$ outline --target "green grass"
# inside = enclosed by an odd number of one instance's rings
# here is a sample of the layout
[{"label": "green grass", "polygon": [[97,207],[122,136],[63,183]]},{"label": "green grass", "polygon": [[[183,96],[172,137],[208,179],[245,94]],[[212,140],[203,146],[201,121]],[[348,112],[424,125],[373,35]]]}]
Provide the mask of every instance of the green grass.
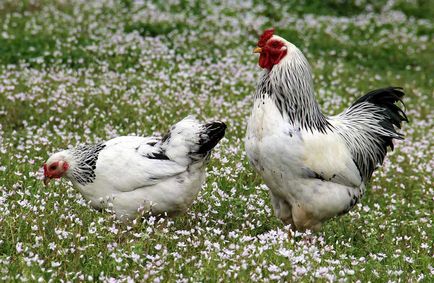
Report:
[{"label": "green grass", "polygon": [[[8,1],[0,2],[0,281],[99,280],[117,279],[142,281],[187,279],[200,282],[231,281],[326,281],[344,278],[350,281],[433,281],[432,165],[434,44],[433,46],[433,1],[397,1],[389,8],[384,1],[312,1],[289,1],[283,4],[259,1],[250,4],[224,5],[204,1],[152,2],[142,6],[130,1],[91,3],[72,1]],[[274,25],[278,34],[297,45],[304,53],[312,65],[318,100],[327,114],[339,113],[358,97],[369,90],[390,85],[403,86],[406,92],[405,103],[410,122],[402,127],[407,139],[396,145],[396,150],[375,174],[370,188],[360,204],[348,214],[327,222],[320,233],[309,236],[302,234],[288,239],[286,229],[273,214],[266,187],[248,163],[244,150],[243,139],[259,69],[256,56],[251,54],[261,30]],[[163,133],[175,122],[191,113],[202,119],[220,119],[228,124],[227,136],[216,149],[209,165],[207,181],[198,198],[187,214],[158,223],[147,220],[127,224],[116,221],[110,213],[93,210],[67,181],[54,182],[46,189],[39,178],[40,167],[50,153],[80,143],[101,141],[118,135]]]}]

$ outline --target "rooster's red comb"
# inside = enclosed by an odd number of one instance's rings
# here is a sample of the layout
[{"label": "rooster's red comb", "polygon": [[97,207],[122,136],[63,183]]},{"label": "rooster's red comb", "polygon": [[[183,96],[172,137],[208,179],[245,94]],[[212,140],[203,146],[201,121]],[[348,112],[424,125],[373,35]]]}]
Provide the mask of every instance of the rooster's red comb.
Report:
[{"label": "rooster's red comb", "polygon": [[271,28],[266,30],[265,30],[260,37],[258,42],[257,45],[258,47],[262,47],[265,46],[266,42],[273,36],[275,30],[273,29],[275,28]]}]

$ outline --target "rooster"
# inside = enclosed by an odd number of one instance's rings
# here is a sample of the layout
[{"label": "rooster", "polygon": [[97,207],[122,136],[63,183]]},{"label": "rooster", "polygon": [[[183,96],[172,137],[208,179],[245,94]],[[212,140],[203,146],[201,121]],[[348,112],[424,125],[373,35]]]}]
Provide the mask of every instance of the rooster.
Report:
[{"label": "rooster", "polygon": [[263,178],[270,191],[270,195],[275,214],[284,223],[296,230],[308,230],[318,231],[326,220],[349,212],[363,195],[374,170],[383,163],[388,147],[394,148],[393,139],[403,139],[403,135],[397,132],[396,128],[400,128],[403,121],[408,121],[405,112],[394,103],[401,102],[404,95],[402,88],[392,87],[374,90],[361,97],[339,115],[327,116],[322,113],[315,98],[311,67],[299,48],[284,39],[274,34],[274,29],[264,31],[260,37],[254,52],[259,54],[259,66],[264,69],[257,86],[252,113],[248,122],[245,144],[247,155],[252,165]]},{"label": "rooster", "polygon": [[118,137],[105,142],[92,145],[82,145],[72,149],[61,151],[52,155],[44,165],[44,182],[46,186],[52,178],[67,177],[95,209],[111,207],[119,219],[131,219],[137,217],[139,212],[155,215],[165,214],[173,216],[183,212],[192,204],[205,180],[205,167],[211,151],[224,136],[226,125],[222,122],[217,121],[204,124],[200,123],[190,115],[173,126],[167,135],[162,138],[156,137],[148,137],[126,136]]}]

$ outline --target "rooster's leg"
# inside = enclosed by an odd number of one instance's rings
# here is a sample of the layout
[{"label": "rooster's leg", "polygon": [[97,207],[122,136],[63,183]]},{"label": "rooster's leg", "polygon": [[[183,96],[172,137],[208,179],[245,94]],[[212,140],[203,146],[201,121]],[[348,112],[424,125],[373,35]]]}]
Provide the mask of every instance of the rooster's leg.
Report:
[{"label": "rooster's leg", "polygon": [[290,225],[290,227],[288,231],[288,235],[289,239],[291,239],[294,232],[295,232],[296,228],[296,227],[293,220],[292,211],[292,207],[290,203],[284,199],[276,195],[271,191],[270,190],[270,195],[275,214],[284,224],[285,225]]},{"label": "rooster's leg", "polygon": [[296,204],[295,206],[294,204],[292,211],[293,221],[295,225],[296,230],[301,231],[310,230],[314,232],[320,231],[322,224],[321,220],[316,218],[311,212],[306,209],[300,204]]}]

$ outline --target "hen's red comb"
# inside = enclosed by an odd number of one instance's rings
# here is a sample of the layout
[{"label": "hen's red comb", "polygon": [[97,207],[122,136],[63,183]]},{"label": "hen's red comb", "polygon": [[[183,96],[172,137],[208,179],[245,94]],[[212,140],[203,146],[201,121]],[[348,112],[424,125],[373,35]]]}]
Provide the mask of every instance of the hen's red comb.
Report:
[{"label": "hen's red comb", "polygon": [[262,47],[265,46],[266,42],[273,36],[275,30],[273,29],[275,28],[271,28],[264,31],[262,35],[261,35],[257,44],[258,47]]}]

